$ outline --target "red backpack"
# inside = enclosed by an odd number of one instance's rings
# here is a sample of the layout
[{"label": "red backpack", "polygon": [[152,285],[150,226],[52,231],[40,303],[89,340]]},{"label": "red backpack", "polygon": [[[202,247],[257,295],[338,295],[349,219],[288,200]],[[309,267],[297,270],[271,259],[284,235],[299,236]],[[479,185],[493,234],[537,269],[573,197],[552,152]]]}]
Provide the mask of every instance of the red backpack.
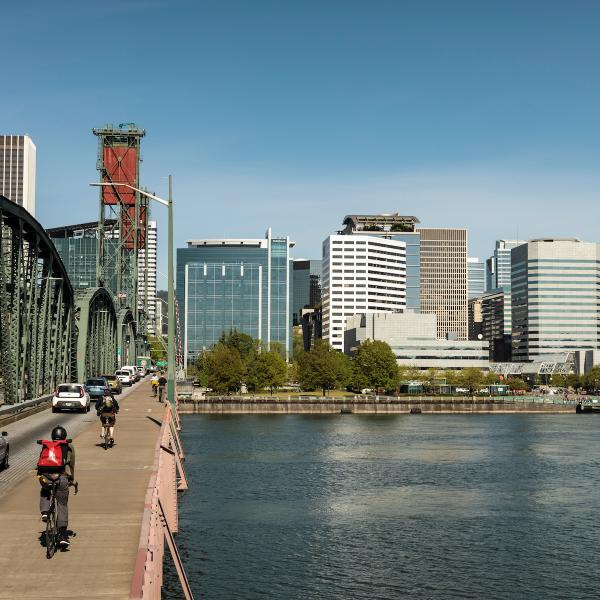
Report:
[{"label": "red backpack", "polygon": [[67,463],[68,451],[68,444],[66,440],[58,440],[54,441],[46,440],[41,440],[42,449],[37,464],[38,474],[52,472],[63,472],[64,468]]}]

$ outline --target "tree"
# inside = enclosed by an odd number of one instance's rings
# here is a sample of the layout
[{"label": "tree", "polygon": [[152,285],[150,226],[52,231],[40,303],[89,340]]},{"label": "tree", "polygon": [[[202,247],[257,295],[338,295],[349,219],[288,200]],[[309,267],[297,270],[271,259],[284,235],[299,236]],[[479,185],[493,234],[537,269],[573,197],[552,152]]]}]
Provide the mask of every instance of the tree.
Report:
[{"label": "tree", "polygon": [[207,363],[208,374],[207,379],[208,386],[219,393],[228,393],[239,390],[243,381],[245,370],[238,350],[218,342],[208,354]]},{"label": "tree", "polygon": [[513,391],[524,391],[528,388],[527,387],[526,383],[520,378],[516,377],[512,377],[508,379],[508,384],[512,392]]},{"label": "tree", "polygon": [[583,387],[583,383],[582,379],[583,378],[576,374],[572,373],[565,376],[565,382],[567,387],[571,387],[577,391]]},{"label": "tree", "polygon": [[209,361],[210,351],[203,350],[198,356],[196,360],[193,368],[194,374],[198,379],[199,382],[202,387],[208,387],[209,371]]},{"label": "tree", "polygon": [[482,371],[476,368],[471,367],[467,367],[460,372],[459,379],[461,386],[468,388],[469,392],[472,394],[476,392],[481,386],[483,382],[484,377]]},{"label": "tree", "polygon": [[550,381],[552,386],[561,387],[568,387],[567,381],[567,377],[563,374],[553,374]]},{"label": "tree", "polygon": [[155,361],[162,361],[167,359],[166,351],[164,345],[164,344],[158,336],[148,336],[148,340],[150,344],[150,354],[151,358]]},{"label": "tree", "polygon": [[278,350],[271,350],[267,352],[263,352],[256,356],[249,366],[248,371],[247,384],[254,389],[257,390],[268,388],[272,396],[275,388],[279,387],[284,384],[287,378],[288,370],[286,363]]},{"label": "tree", "polygon": [[332,348],[325,340],[317,340],[311,350],[302,354],[299,360],[299,381],[303,390],[321,389],[324,396],[328,390],[345,386],[351,378],[351,368],[348,357]]},{"label": "tree", "polygon": [[260,345],[259,341],[254,339],[248,334],[232,329],[228,334],[222,333],[220,338],[219,343],[237,351],[244,365],[248,365],[258,353]]},{"label": "tree", "polygon": [[600,365],[595,365],[583,378],[587,391],[595,391],[600,389]]},{"label": "tree", "polygon": [[460,379],[458,371],[453,369],[448,369],[444,371],[444,376],[446,380],[447,385],[454,387],[458,385]]},{"label": "tree", "polygon": [[399,371],[395,355],[388,344],[382,341],[376,341],[366,340],[360,344],[352,361],[353,375],[353,382],[357,381],[356,389],[361,389],[365,387],[376,389],[381,388],[389,389],[395,387],[398,380],[398,375]]}]

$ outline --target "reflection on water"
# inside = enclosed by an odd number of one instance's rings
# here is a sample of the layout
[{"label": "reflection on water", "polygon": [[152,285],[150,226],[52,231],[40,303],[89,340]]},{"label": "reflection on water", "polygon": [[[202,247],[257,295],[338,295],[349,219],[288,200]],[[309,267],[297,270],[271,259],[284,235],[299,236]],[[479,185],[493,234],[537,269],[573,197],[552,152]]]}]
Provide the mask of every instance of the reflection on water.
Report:
[{"label": "reflection on water", "polygon": [[[438,600],[452,598],[501,599],[584,599],[597,597],[592,567],[599,538],[598,420],[591,416],[562,415],[310,416],[191,416],[184,417],[183,437],[187,455],[186,467],[193,486],[181,501],[181,531],[177,539],[196,597],[212,599],[330,599],[335,600],[417,598]],[[173,569],[167,571],[165,598],[180,598]]]}]

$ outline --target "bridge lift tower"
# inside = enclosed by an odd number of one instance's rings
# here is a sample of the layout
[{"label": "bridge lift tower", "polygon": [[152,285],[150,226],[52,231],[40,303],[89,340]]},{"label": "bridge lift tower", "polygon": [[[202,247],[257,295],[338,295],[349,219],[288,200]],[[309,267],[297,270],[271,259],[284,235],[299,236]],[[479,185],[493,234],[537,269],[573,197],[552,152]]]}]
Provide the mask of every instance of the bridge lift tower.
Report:
[{"label": "bridge lift tower", "polygon": [[[148,313],[147,294],[144,294],[144,307],[139,303],[138,274],[140,250],[146,250],[148,242],[147,224],[148,216],[148,199],[124,185],[140,188],[139,178],[141,157],[140,148],[145,132],[133,123],[123,123],[116,126],[109,124],[92,131],[99,139],[97,165],[101,182],[113,184],[100,187],[97,265],[98,286],[107,287],[114,293],[119,311],[129,309],[135,315],[137,338],[147,333],[146,317]],[[116,226],[107,225],[116,222]]]}]

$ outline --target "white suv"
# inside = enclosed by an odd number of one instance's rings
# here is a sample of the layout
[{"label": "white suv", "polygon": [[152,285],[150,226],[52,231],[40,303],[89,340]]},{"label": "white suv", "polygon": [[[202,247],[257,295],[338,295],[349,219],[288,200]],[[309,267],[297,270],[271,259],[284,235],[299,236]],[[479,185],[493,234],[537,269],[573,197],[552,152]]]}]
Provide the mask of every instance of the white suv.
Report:
[{"label": "white suv", "polygon": [[57,386],[52,399],[52,412],[58,412],[62,410],[75,410],[81,412],[88,412],[90,409],[90,397],[83,384],[79,383],[64,383]]},{"label": "white suv", "polygon": [[121,369],[116,371],[115,370],[115,375],[121,383],[123,385],[131,386],[134,382],[133,373],[128,369]]}]

